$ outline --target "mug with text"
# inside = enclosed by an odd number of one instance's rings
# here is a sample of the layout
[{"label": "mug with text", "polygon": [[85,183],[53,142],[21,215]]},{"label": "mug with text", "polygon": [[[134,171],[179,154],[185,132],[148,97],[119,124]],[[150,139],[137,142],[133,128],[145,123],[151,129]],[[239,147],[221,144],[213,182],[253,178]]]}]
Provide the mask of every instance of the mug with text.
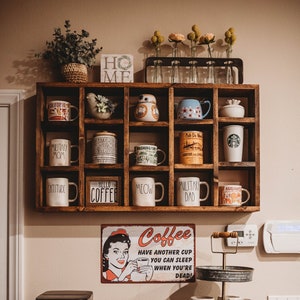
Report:
[{"label": "mug with text", "polygon": [[[74,163],[78,162],[78,158],[74,160],[71,160],[71,150],[74,148],[78,149],[78,145],[71,145],[71,141],[67,139],[51,139],[49,145],[49,166],[69,166],[73,163]],[[80,151],[77,151],[77,157],[79,152]]]},{"label": "mug with text", "polygon": [[[70,205],[68,204],[71,202],[77,201],[76,200],[78,196],[78,188],[77,184],[73,182],[69,182],[68,178],[47,178],[46,181],[46,202],[47,206],[55,207],[56,206],[61,206],[65,207]],[[70,188],[74,188],[74,197],[70,199],[69,195],[70,193]]]},{"label": "mug with text", "polygon": [[[53,100],[48,102],[48,121],[73,121],[78,118],[78,108],[70,103],[70,102],[59,100]],[[71,113],[73,109],[75,111],[74,118],[71,117]]]},{"label": "mug with text", "polygon": [[[140,145],[134,147],[134,151],[135,155],[136,165],[145,166],[156,166],[160,165],[165,161],[166,157],[166,155],[164,151],[160,149],[158,149],[156,145]],[[158,154],[162,154],[160,159],[158,159]]]},{"label": "mug with text", "polygon": [[[154,178],[150,177],[135,177],[132,181],[132,189],[133,201],[133,205],[138,206],[155,206],[157,201],[158,202],[162,201],[162,200],[164,196],[164,185],[160,182],[155,182]],[[161,191],[160,197],[156,200],[156,187],[160,187]]]},{"label": "mug with text", "polygon": [[[240,206],[244,204],[250,200],[250,192],[246,189],[241,187],[243,186],[239,185],[225,185],[220,187],[219,205],[224,206]],[[246,199],[243,201],[242,199],[243,191],[245,195],[246,193]]]},{"label": "mug with text", "polygon": [[[202,181],[197,177],[179,177],[177,180],[177,205],[182,206],[200,206],[200,202],[207,200],[207,199],[209,195],[209,184],[206,182]],[[202,199],[201,197],[201,186],[205,186],[206,187],[206,191],[205,195]]]}]

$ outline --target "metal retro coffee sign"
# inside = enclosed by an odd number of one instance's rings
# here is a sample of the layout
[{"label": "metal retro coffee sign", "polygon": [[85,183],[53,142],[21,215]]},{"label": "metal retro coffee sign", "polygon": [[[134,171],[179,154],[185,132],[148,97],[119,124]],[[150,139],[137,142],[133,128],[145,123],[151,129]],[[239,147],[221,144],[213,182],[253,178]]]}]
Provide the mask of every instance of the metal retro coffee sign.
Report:
[{"label": "metal retro coffee sign", "polygon": [[195,281],[195,226],[191,224],[187,225],[175,224],[170,224],[166,225],[102,225],[101,230],[101,283],[130,283],[171,282],[188,282]]}]

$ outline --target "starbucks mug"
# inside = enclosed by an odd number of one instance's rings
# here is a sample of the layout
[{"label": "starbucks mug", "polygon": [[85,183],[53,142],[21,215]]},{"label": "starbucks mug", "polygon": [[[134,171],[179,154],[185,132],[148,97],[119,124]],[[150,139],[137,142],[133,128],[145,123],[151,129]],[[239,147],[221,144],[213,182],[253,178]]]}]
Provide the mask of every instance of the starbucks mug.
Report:
[{"label": "starbucks mug", "polygon": [[[250,200],[250,192],[246,189],[241,187],[243,186],[240,185],[225,185],[220,187],[220,193],[219,204],[222,206],[240,206],[244,204]],[[243,191],[245,195],[246,193],[246,198],[243,202],[242,197]]]},{"label": "starbucks mug", "polygon": [[[53,100],[48,102],[48,121],[73,121],[78,118],[78,108],[69,102],[61,100]],[[75,115],[73,119],[71,116],[71,111],[75,109]]]},{"label": "starbucks mug", "polygon": [[[135,155],[136,165],[143,166],[157,166],[163,164],[166,159],[166,155],[164,151],[160,149],[158,149],[156,145],[138,145],[140,146],[135,146],[134,151]],[[158,157],[161,153],[160,158],[158,158]]]},{"label": "starbucks mug", "polygon": [[243,148],[243,135],[244,127],[240,125],[230,125],[224,127],[223,140],[225,161],[230,162],[241,162],[242,160]]}]

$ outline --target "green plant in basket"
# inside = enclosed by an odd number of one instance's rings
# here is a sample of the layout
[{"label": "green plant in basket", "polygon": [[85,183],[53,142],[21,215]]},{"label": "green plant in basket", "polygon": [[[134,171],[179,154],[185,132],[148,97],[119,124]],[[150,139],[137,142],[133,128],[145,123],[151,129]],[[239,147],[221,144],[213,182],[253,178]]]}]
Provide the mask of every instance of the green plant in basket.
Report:
[{"label": "green plant in basket", "polygon": [[41,54],[43,58],[51,60],[59,65],[63,65],[71,63],[77,63],[85,65],[90,68],[94,64],[96,56],[102,49],[102,47],[97,47],[97,38],[88,40],[89,36],[89,32],[83,29],[79,32],[75,31],[71,31],[71,25],[70,20],[66,20],[64,25],[65,31],[63,32],[61,28],[54,28],[53,41],[46,41],[46,50]]}]

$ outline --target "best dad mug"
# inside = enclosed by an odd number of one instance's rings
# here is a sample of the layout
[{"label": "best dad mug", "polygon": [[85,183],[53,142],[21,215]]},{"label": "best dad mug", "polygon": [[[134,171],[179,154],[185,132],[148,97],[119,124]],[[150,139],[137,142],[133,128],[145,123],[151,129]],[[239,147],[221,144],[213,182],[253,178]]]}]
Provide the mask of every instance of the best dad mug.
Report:
[{"label": "best dad mug", "polygon": [[[66,101],[58,100],[53,100],[48,102],[48,121],[73,121],[78,118],[78,108],[70,103]],[[71,111],[72,109],[76,111],[74,118],[71,118]]]},{"label": "best dad mug", "polygon": [[[68,178],[47,178],[46,181],[46,202],[47,206],[52,206],[50,207],[59,206],[69,206],[69,202],[73,202],[76,201],[78,194],[78,188],[77,184],[73,182],[69,182]],[[69,191],[70,187],[74,187],[75,191],[74,192],[74,196],[71,200],[69,197]]]},{"label": "best dad mug", "polygon": [[[207,200],[207,199],[209,195],[209,186],[207,182],[202,181],[197,177],[179,177],[177,180],[177,205],[182,206],[200,206],[200,202]],[[204,198],[201,198],[201,185],[207,186],[206,187],[206,193]]]},{"label": "best dad mug", "polygon": [[[157,148],[157,146],[153,145],[140,145],[134,147],[134,151],[135,155],[136,165],[145,166],[156,166],[160,165],[164,162],[166,158],[166,153],[162,150]],[[161,153],[162,155],[161,159],[158,162],[158,154]]]},{"label": "best dad mug", "polygon": [[[220,187],[220,193],[219,204],[222,206],[240,206],[244,204],[250,200],[250,194],[248,190],[244,188],[243,189],[241,185],[225,185]],[[242,192],[244,192],[247,196],[247,197],[243,202],[242,199]]]},{"label": "best dad mug", "polygon": [[[163,199],[164,195],[164,187],[162,183],[160,182],[155,182],[154,178],[150,177],[135,177],[132,181],[132,189],[133,201],[133,205],[138,206],[155,206],[156,202],[160,202]],[[158,185],[161,189],[161,194],[160,198],[156,199],[155,196],[156,192],[156,188]]]},{"label": "best dad mug", "polygon": [[78,162],[78,158],[75,160],[71,160],[71,151],[74,147],[75,148],[79,149],[77,145],[71,145],[71,141],[67,139],[51,139],[49,145],[49,166],[69,166],[73,163],[74,163]]}]

